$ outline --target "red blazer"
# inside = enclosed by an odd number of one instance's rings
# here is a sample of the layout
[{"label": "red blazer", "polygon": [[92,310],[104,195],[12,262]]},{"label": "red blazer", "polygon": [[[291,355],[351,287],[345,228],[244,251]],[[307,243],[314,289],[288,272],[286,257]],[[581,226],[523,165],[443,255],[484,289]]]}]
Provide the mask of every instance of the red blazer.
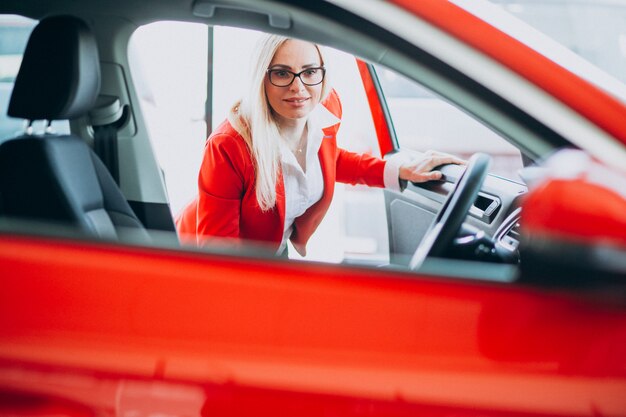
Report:
[{"label": "red blazer", "polygon": [[[182,241],[202,244],[214,237],[256,241],[269,244],[272,250],[277,250],[282,240],[285,215],[285,194],[282,173],[279,173],[276,189],[277,194],[276,207],[263,213],[257,202],[255,190],[255,175],[253,161],[245,141],[226,120],[212,133],[206,143],[198,180],[199,196],[188,204],[176,220],[177,230]],[[324,137],[318,153],[324,181],[324,190],[321,199],[295,220],[291,240],[298,252],[304,255],[307,242],[322,220],[332,200],[335,182],[384,187],[383,176],[385,161],[371,156],[353,153],[337,147],[336,136],[340,123],[323,129]],[[322,104],[340,120],[342,113],[341,103],[334,89]]]}]

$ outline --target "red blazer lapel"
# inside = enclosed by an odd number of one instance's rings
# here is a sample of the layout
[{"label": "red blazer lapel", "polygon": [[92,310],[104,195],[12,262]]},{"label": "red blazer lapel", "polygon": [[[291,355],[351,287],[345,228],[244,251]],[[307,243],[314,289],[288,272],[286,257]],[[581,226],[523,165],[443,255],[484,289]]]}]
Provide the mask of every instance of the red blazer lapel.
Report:
[{"label": "red blazer lapel", "polygon": [[323,130],[325,135],[318,153],[321,167],[324,184],[324,190],[321,199],[312,206],[302,215],[294,220],[294,228],[291,239],[295,249],[303,256],[306,254],[306,244],[311,236],[323,219],[331,203],[334,193],[336,174],[336,160],[337,150],[335,132],[334,126]]}]

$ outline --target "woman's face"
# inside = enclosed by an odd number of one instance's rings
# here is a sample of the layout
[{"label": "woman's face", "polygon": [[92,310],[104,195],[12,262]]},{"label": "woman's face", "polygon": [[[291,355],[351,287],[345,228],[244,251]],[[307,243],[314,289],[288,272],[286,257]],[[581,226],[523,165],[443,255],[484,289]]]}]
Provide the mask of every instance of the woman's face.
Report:
[{"label": "woman's face", "polygon": [[[293,81],[289,86],[281,87],[272,84],[268,74],[264,81],[265,92],[270,105],[278,119],[282,118],[292,120],[306,118],[319,102],[322,88],[322,83],[312,86],[304,85],[299,77],[295,77]],[[270,64],[269,69],[282,69],[297,73],[310,68],[317,68],[323,66],[316,46],[308,42],[297,40],[288,40],[279,47]],[[285,73],[277,73],[277,77],[290,75]],[[301,74],[305,78],[305,74]]]}]

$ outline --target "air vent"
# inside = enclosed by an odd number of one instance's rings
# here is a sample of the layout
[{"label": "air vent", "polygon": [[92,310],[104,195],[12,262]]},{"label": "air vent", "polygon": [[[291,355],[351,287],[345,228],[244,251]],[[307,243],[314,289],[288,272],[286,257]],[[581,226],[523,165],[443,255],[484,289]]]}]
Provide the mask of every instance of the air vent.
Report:
[{"label": "air vent", "polygon": [[501,203],[499,198],[480,192],[477,197],[473,205],[470,209],[470,215],[479,219],[486,223],[491,224],[498,212],[501,206]]},{"label": "air vent", "polygon": [[506,249],[513,252],[518,250],[521,237],[520,232],[520,228],[521,208],[518,208],[510,214],[506,220],[503,223],[496,234],[496,242],[497,242]]},{"label": "air vent", "polygon": [[512,251],[516,251],[519,247],[520,237],[519,229],[520,225],[519,222],[515,222],[508,232],[504,234],[500,242],[503,246]]}]

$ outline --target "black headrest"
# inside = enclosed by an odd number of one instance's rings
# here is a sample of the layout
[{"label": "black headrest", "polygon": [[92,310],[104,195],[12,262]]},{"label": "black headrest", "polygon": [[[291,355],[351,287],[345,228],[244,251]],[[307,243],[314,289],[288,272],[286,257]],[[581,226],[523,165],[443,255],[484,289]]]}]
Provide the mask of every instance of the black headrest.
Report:
[{"label": "black headrest", "polygon": [[86,114],[94,104],[100,89],[100,67],[96,41],[94,36],[84,21],[72,16],[55,16],[41,20],[31,34],[13,90],[8,110],[8,116],[33,120],[45,119],[49,120],[70,119]]}]

